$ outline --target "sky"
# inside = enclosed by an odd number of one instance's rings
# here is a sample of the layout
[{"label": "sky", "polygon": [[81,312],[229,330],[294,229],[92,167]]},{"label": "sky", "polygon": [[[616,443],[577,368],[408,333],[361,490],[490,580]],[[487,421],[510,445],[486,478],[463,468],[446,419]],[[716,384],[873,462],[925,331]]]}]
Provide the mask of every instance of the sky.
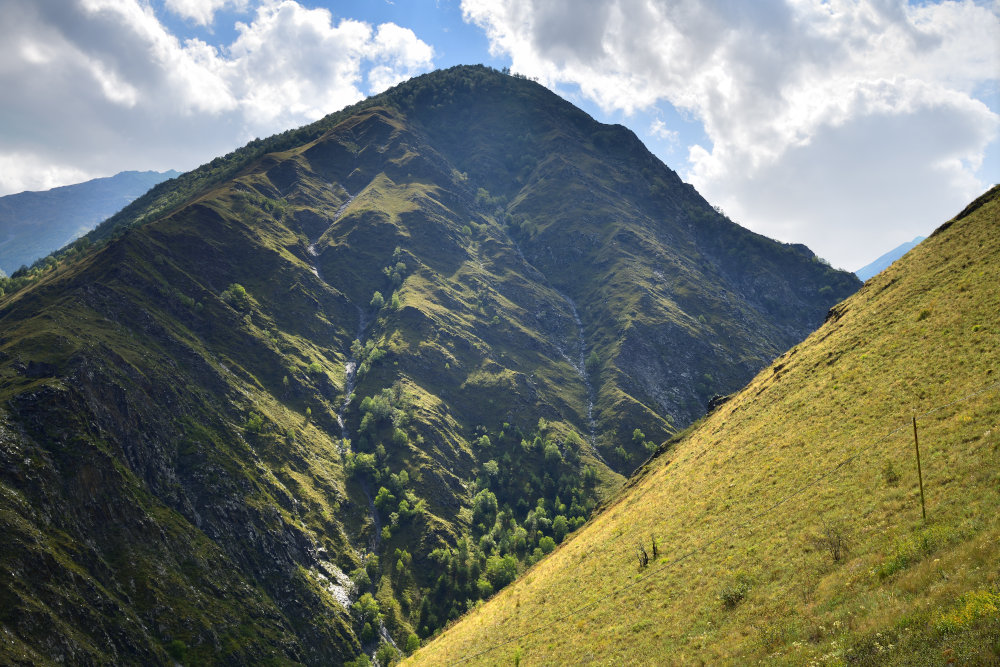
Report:
[{"label": "sky", "polygon": [[252,140],[304,124],[419,74],[452,65],[481,63],[528,75],[606,123],[620,123],[632,129],[649,149],[736,222],[780,241],[804,243],[838,268],[857,269],[899,244],[931,231],[1000,179],[1000,0],[913,2],[884,0],[195,0],[0,0],[0,195],[54,187],[129,170],[189,170]]}]

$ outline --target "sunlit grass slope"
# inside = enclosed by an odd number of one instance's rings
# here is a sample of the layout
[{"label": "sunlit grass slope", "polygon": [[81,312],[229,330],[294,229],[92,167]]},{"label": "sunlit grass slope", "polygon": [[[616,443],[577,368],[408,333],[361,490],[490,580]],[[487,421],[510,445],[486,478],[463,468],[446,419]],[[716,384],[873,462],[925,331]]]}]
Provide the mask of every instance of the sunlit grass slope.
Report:
[{"label": "sunlit grass slope", "polygon": [[[1000,657],[1000,299],[1000,189],[994,189],[838,307],[819,331],[779,358],[747,386],[655,459],[603,512],[518,581],[414,655],[416,664],[666,664],[771,662],[793,664],[996,664]],[[911,418],[917,416],[927,518],[922,520]],[[640,569],[637,548],[641,543],[652,559]]]}]

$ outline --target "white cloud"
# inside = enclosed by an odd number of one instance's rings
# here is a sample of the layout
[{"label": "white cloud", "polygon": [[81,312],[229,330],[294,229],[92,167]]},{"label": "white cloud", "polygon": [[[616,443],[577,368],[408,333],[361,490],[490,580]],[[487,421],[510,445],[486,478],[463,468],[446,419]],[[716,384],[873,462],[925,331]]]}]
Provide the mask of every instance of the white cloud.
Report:
[{"label": "white cloud", "polygon": [[231,7],[238,10],[245,10],[247,6],[247,0],[165,0],[165,7],[174,13],[198,25],[209,26],[214,22],[215,13],[227,7]]},{"label": "white cloud", "polygon": [[649,134],[660,139],[665,141],[671,145],[675,145],[679,140],[679,132],[668,128],[667,124],[661,119],[657,118],[651,124],[649,128]]},{"label": "white cloud", "polygon": [[[257,136],[264,136],[313,120],[433,66],[433,50],[411,31],[389,23],[376,26],[348,19],[335,20],[326,9],[307,9],[292,0],[270,1],[259,6],[249,22],[237,25],[237,38],[224,48],[195,39],[180,42],[160,21],[145,0],[5,0],[0,3],[0,89],[18,92],[0,103],[0,194],[48,187],[126,169],[186,169],[224,153]],[[175,12],[196,5],[173,2]],[[219,1],[203,5],[219,8]]]},{"label": "white cloud", "polygon": [[388,23],[379,26],[374,41],[376,48],[371,58],[377,63],[368,74],[369,86],[369,93],[376,94],[383,91],[420,72],[431,68],[434,54],[433,47],[419,40],[411,30]]},{"label": "white cloud", "polygon": [[[462,0],[464,17],[485,30],[494,54],[508,53],[513,69],[552,85],[573,84],[607,111],[648,109],[663,99],[700,120],[712,146],[691,146],[689,179],[710,199],[756,230],[787,240],[804,241],[836,264],[857,268],[872,256],[937,224],[984,187],[974,173],[998,127],[998,114],[974,98],[977,90],[1000,79],[1000,2],[990,7],[967,0],[913,6],[893,0],[795,0],[737,3],[721,0]],[[902,237],[885,245],[884,230],[895,225],[906,227]]]}]

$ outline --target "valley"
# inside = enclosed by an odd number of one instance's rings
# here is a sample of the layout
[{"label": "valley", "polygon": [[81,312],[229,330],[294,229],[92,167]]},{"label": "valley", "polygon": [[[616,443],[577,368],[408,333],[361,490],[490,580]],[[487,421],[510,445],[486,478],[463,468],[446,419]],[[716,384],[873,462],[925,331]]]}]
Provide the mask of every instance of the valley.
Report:
[{"label": "valley", "polygon": [[[621,126],[602,125],[535,82],[483,67],[456,67],[414,79],[308,126],[253,143],[157,187],[41,266],[5,284],[0,313],[0,525],[8,538],[0,548],[3,660],[16,663],[70,662],[343,664],[415,651],[482,607],[494,610],[572,549],[659,464],[675,454],[679,435],[702,418],[712,397],[735,393],[778,356],[810,335],[861,284],[852,274],[832,269],[804,246],[779,243],[744,229],[723,216]],[[685,498],[664,504],[697,525]],[[444,645],[434,642],[415,657],[436,661]]]}]

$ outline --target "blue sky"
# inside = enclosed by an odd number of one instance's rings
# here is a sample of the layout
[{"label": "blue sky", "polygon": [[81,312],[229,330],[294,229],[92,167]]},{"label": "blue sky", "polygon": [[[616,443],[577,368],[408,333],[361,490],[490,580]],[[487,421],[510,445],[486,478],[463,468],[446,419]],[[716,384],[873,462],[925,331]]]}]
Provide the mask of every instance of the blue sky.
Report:
[{"label": "blue sky", "polygon": [[526,73],[601,120],[630,127],[655,154],[737,222],[779,240],[805,243],[836,266],[854,270],[900,243],[928,233],[1000,177],[1000,0],[908,3],[896,0],[766,0],[746,4],[724,0],[229,0],[0,0],[0,84],[7,93],[0,102],[0,194],[51,187],[130,169],[190,169],[257,137],[298,126],[420,73],[457,64],[481,63]]}]

